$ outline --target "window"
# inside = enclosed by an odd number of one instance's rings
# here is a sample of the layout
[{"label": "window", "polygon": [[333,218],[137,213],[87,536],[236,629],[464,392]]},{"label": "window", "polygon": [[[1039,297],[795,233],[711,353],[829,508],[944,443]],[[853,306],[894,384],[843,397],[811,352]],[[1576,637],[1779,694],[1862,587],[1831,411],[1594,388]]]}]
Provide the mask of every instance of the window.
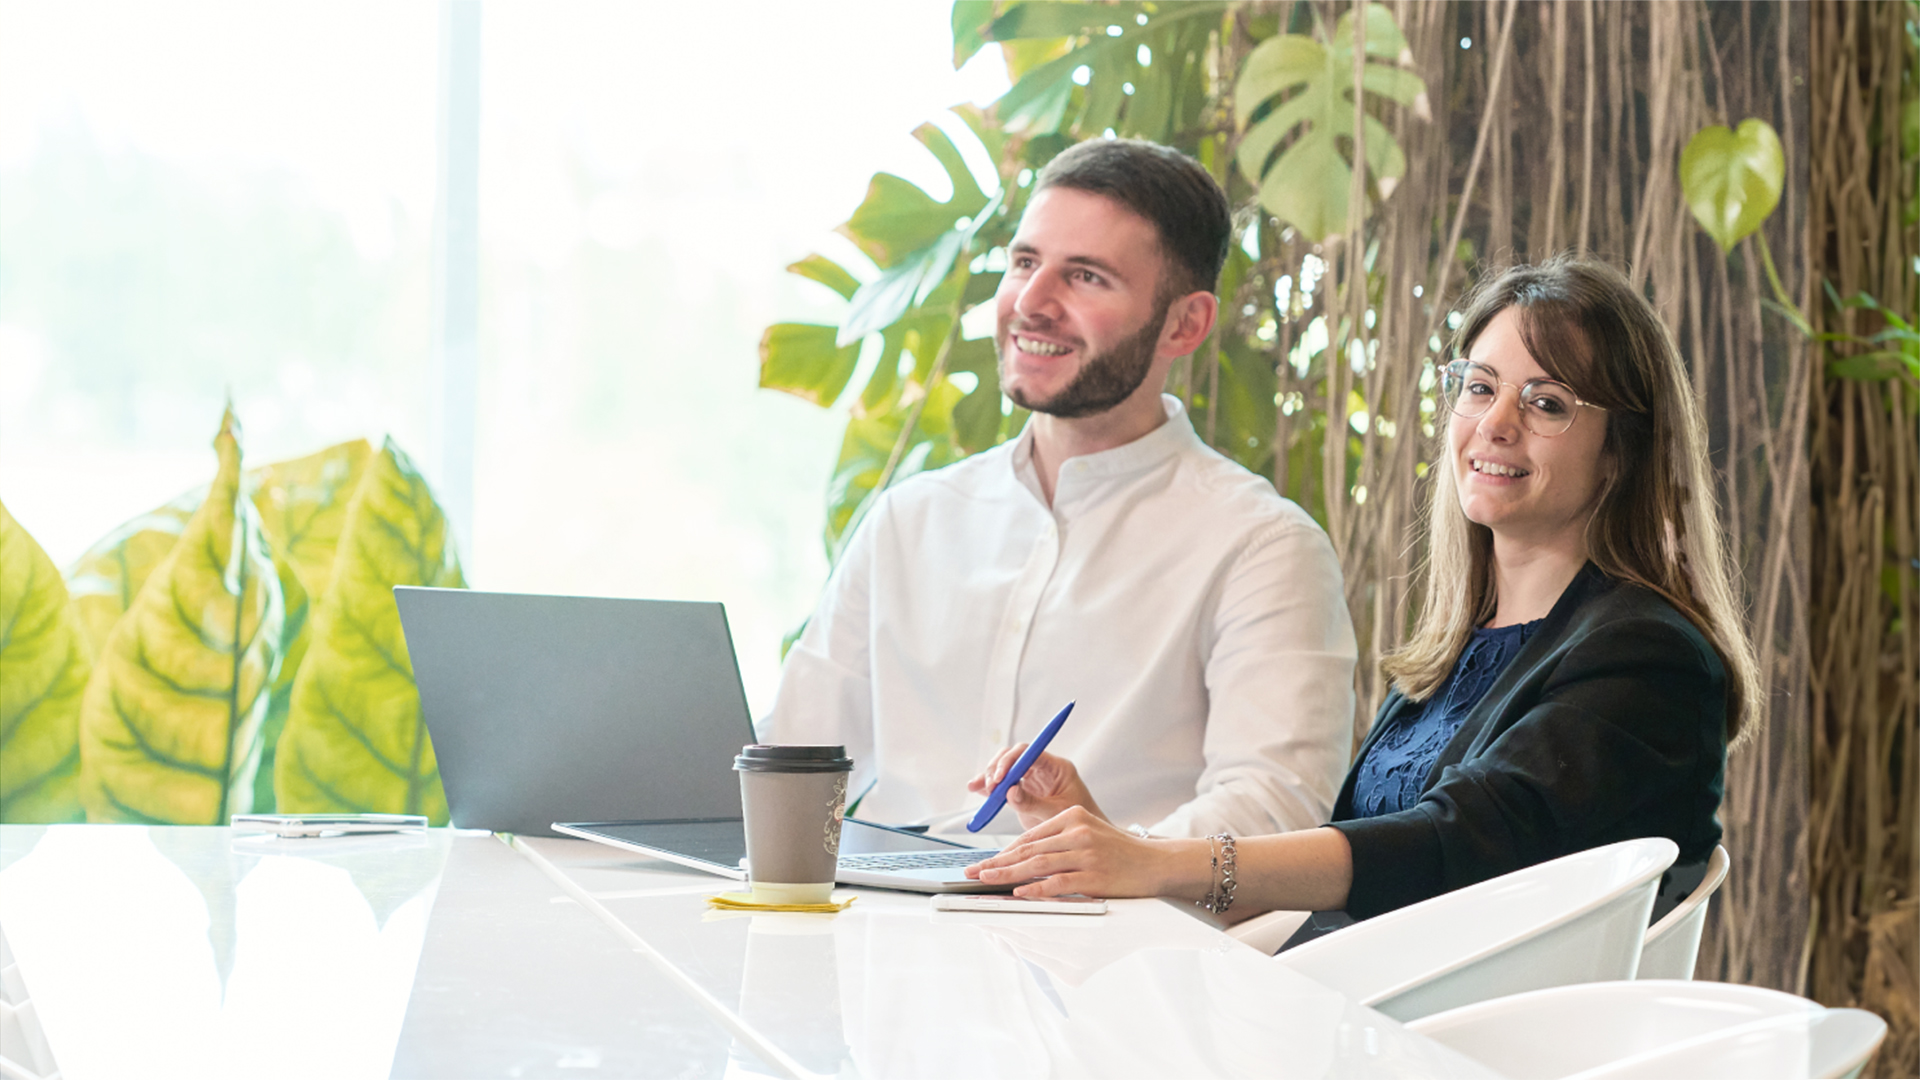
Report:
[{"label": "window", "polygon": [[[816,249],[854,265],[860,258],[830,230],[855,208],[874,170],[894,171],[940,194],[945,177],[908,132],[953,103],[993,99],[1007,83],[993,50],[954,73],[947,3],[737,4],[723,20],[703,5],[486,3],[479,31],[478,201],[477,363],[451,395],[437,354],[435,241],[448,8],[442,3],[6,3],[0,46],[0,498],[63,567],[115,525],[207,480],[222,400],[232,394],[252,465],[300,455],[344,439],[392,434],[438,485],[470,454],[471,517],[451,503],[474,588],[725,601],[755,715],[770,704],[781,638],[808,613],[827,569],[820,541],[824,487],[845,417],[756,387],[759,333],[778,319],[831,318],[842,300],[780,269]],[[441,402],[474,401],[472,446],[463,448]]]}]

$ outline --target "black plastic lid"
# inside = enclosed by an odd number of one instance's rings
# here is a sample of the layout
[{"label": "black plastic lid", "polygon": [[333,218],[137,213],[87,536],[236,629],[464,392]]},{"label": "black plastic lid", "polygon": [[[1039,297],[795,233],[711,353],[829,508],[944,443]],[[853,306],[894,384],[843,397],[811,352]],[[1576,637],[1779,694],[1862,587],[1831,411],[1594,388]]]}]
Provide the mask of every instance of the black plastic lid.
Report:
[{"label": "black plastic lid", "polygon": [[853,763],[846,755],[844,745],[771,745],[755,744],[745,746],[735,760],[734,768],[739,771],[778,772],[825,772],[850,771]]}]

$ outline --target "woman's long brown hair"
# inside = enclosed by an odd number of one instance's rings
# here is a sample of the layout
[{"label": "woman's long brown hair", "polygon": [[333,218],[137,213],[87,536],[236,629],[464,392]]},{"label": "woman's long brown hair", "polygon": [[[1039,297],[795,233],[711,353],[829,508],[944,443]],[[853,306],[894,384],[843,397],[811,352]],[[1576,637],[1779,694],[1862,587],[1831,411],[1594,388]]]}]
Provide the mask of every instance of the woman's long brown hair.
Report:
[{"label": "woman's long brown hair", "polygon": [[[1560,256],[1537,265],[1513,267],[1489,280],[1468,298],[1451,350],[1463,358],[1497,313],[1517,308],[1522,341],[1541,368],[1605,411],[1606,472],[1585,534],[1588,557],[1606,576],[1644,586],[1662,596],[1699,629],[1720,655],[1728,680],[1727,738],[1731,744],[1756,729],[1764,698],[1754,655],[1740,617],[1737,588],[1715,511],[1704,424],[1677,347],[1651,306],[1620,271],[1604,263]],[[1426,562],[1427,598],[1408,644],[1383,659],[1383,669],[1403,694],[1422,701],[1442,685],[1474,628],[1492,618],[1496,607],[1491,530],[1468,520],[1461,508],[1447,455],[1444,412],[1439,426]]]}]

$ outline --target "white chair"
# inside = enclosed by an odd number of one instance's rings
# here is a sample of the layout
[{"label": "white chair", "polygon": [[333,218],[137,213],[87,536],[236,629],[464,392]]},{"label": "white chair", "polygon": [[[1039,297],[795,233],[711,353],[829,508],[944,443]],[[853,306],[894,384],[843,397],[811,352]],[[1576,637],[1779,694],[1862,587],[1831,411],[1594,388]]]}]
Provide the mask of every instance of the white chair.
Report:
[{"label": "white chair", "polygon": [[1800,997],[1766,989],[1711,982],[1641,980],[1562,986],[1476,1003],[1410,1022],[1408,1029],[1445,1044],[1503,1074],[1516,1077],[1561,1078],[1612,1065],[1627,1059],[1760,1022],[1814,1015],[1821,1007]]},{"label": "white chair", "polygon": [[0,1080],[57,1080],[59,1074],[49,1047],[3,929],[0,927]]},{"label": "white chair", "polygon": [[1553,986],[1634,978],[1659,877],[1678,856],[1677,845],[1663,837],[1621,842],[1553,860],[1380,915],[1280,954],[1274,960],[1403,1022],[1467,1004]]},{"label": "white chair", "polygon": [[1644,980],[1557,987],[1479,1003],[1429,1016],[1408,1025],[1409,1030],[1438,1041],[1504,1075],[1555,1080],[1647,1080],[1683,1076],[1693,1080],[1783,1077],[1845,1077],[1857,1075],[1884,1035],[1886,1024],[1873,1014],[1853,1009],[1826,1009],[1807,999],[1768,989],[1720,983],[1677,980]]},{"label": "white chair", "polygon": [[1702,880],[1689,896],[1647,931],[1636,977],[1642,979],[1692,979],[1709,900],[1727,878],[1730,862],[1725,846],[1716,846]]},{"label": "white chair", "polygon": [[1293,935],[1312,913],[1305,911],[1281,911],[1268,912],[1229,927],[1226,932],[1232,937],[1270,956],[1278,952],[1279,948]]},{"label": "white chair", "polygon": [[1803,1015],[1776,1017],[1745,1024],[1668,1047],[1651,1050],[1608,1065],[1574,1074],[1566,1080],[1665,1080],[1684,1076],[1692,1080],[1797,1080],[1802,1077],[1827,1078],[1856,1078],[1887,1031],[1885,1022],[1873,1014],[1859,1009],[1821,1009]]}]

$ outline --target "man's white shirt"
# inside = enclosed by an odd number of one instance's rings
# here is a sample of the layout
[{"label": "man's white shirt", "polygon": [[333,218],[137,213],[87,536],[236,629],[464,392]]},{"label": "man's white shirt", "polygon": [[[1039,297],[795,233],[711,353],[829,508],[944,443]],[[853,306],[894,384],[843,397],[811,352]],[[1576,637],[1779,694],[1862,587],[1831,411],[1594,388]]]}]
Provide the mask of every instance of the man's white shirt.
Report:
[{"label": "man's white shirt", "polygon": [[[1139,823],[1157,835],[1264,834],[1325,823],[1348,763],[1353,728],[1356,646],[1335,556],[1324,533],[1305,511],[1199,441],[1178,399],[1163,395],[1168,421],[1132,444],[1063,462],[1049,509],[1032,462],[1032,433],[943,469],[913,477],[886,493],[852,536],[804,633],[789,652],[773,709],[758,728],[768,742],[845,744],[856,765],[850,791],[866,793],[858,814],[866,820],[957,828],[982,801],[965,787],[1002,748],[1032,739],[1063,704],[1078,703],[1050,750],[1073,761],[1104,811],[1119,824]],[[1020,830],[1010,808],[989,828],[996,833]]]}]

